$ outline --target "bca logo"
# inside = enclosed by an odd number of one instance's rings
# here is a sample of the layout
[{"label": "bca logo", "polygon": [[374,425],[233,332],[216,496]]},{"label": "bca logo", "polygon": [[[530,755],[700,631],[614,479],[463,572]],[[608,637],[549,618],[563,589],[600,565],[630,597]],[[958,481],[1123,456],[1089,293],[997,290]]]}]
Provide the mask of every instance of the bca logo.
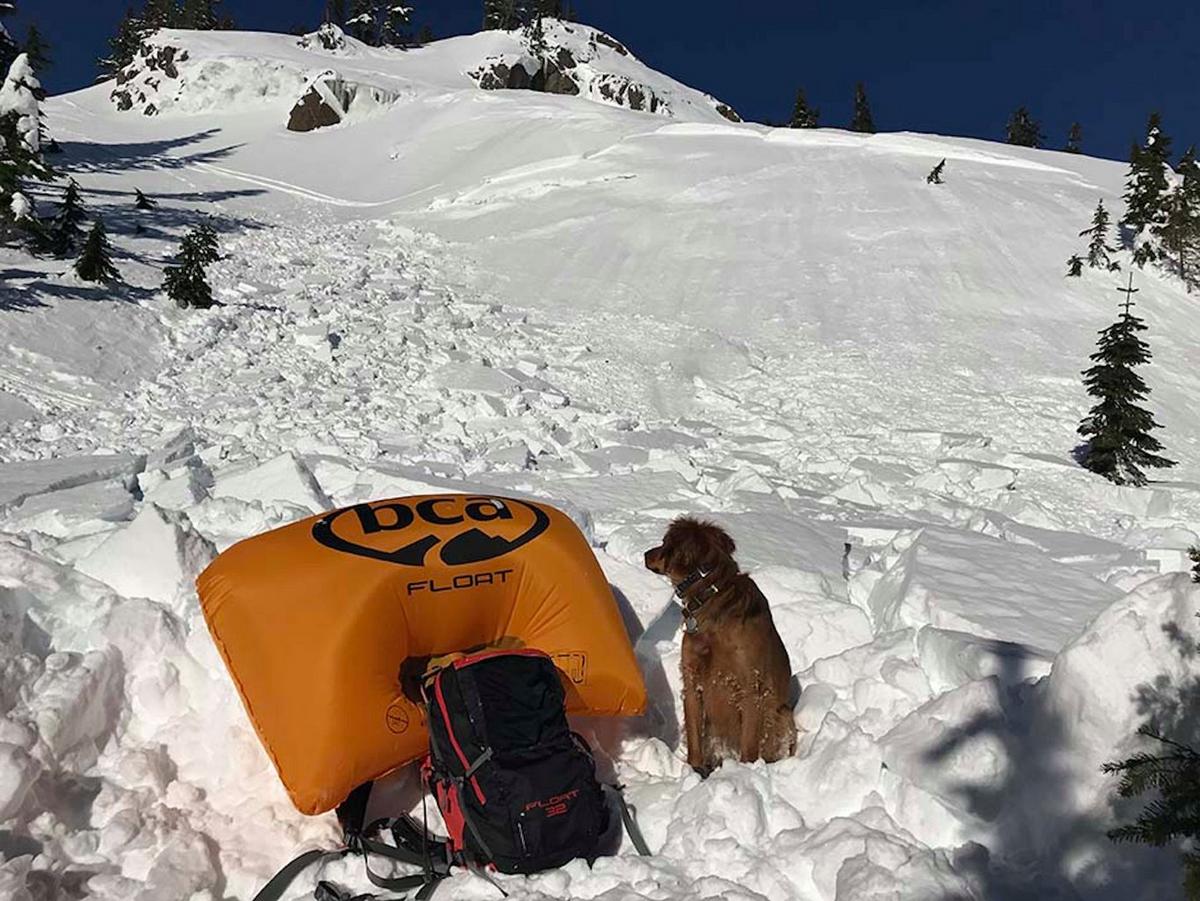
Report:
[{"label": "bca logo", "polygon": [[401,565],[419,567],[440,563],[449,566],[476,564],[503,556],[527,544],[546,531],[550,524],[549,516],[538,507],[518,500],[475,496],[441,496],[412,501],[390,501],[358,505],[331,513],[313,525],[312,535],[320,544],[335,550]]}]

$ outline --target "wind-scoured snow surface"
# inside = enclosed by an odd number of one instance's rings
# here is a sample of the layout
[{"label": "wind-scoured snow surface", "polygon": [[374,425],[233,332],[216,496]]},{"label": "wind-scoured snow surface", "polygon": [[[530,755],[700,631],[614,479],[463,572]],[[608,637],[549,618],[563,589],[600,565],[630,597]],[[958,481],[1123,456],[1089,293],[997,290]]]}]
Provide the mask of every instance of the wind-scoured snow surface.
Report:
[{"label": "wind-scoured snow surface", "polygon": [[[708,99],[607,48],[592,61],[672,99],[671,116],[623,110],[591,98],[479,90],[467,74],[489,57],[522,52],[516,35],[462,37],[412,51],[305,51],[286,35],[162,33],[157,41],[189,51],[175,79],[158,78],[158,115],[116,111],[107,84],[47,101],[48,127],[66,151],[53,162],[78,180],[90,210],[104,215],[127,286],[113,290],[76,282],[67,264],[6,253],[0,297],[0,867],[0,898],[247,899],[295,853],[337,842],[334,817],[306,818],[292,810],[203,625],[192,580],[216,553],[238,540],[318,511],[371,498],[447,490],[529,493],[562,505],[585,527],[629,621],[653,700],[643,721],[586,723],[608,773],[626,784],[654,857],[621,856],[501,884],[516,898],[876,901],[951,899],[1163,899],[1179,895],[1175,853],[1111,847],[1112,782],[1098,767],[1136,747],[1133,731],[1152,714],[1171,728],[1198,664],[1186,645],[1200,597],[1183,570],[1200,528],[1200,316],[1174,279],[1149,271],[1136,276],[1155,360],[1145,371],[1175,470],[1149,489],[1117,489],[1074,464],[1075,427],[1088,405],[1078,374],[1118,299],[1111,274],[1060,277],[1098,198],[1118,209],[1123,165],[1076,156],[931,136],[776,130],[724,122]],[[728,527],[772,608],[800,681],[798,754],[775,765],[728,763],[704,782],[687,769],[680,744],[679,635],[667,585],[639,564],[674,515],[703,514]],[[180,312],[158,292],[162,267],[184,229],[212,214],[225,257],[209,271],[221,308]],[[308,135],[286,132],[287,113],[313,75],[329,69],[398,98]],[[493,886],[463,873],[438,891],[444,898],[498,898]],[[371,888],[352,860],[319,874],[359,892]],[[553,27],[553,40],[585,46],[591,30]],[[159,199],[156,211],[133,210],[135,187]],[[924,174],[945,157],[945,185],[927,186]],[[289,897],[308,897],[318,873],[308,872]]]}]

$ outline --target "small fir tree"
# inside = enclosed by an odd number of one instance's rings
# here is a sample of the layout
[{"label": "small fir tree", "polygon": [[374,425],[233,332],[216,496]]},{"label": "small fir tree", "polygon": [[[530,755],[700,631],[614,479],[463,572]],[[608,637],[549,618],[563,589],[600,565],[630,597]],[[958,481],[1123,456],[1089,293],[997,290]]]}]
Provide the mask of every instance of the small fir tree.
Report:
[{"label": "small fir tree", "polygon": [[1088,394],[1098,399],[1079,427],[1079,434],[1088,439],[1081,461],[1085,468],[1104,476],[1116,484],[1142,486],[1148,482],[1143,470],[1147,468],[1168,468],[1177,464],[1158,454],[1164,447],[1149,433],[1159,426],[1149,411],[1137,405],[1149,395],[1149,388],[1133,368],[1148,362],[1152,356],[1149,347],[1137,334],[1146,330],[1145,322],[1131,313],[1134,290],[1130,273],[1129,287],[1120,290],[1127,296],[1117,321],[1101,332],[1097,350],[1091,357],[1095,364],[1083,373]]},{"label": "small fir tree", "polygon": [[1064,151],[1077,154],[1082,152],[1082,127],[1080,123],[1076,122],[1071,125],[1068,134],[1067,142]]},{"label": "small fir tree", "polygon": [[1161,116],[1154,112],[1149,117],[1145,144],[1132,148],[1124,198],[1127,209],[1120,223],[1129,230],[1133,246],[1133,260],[1140,267],[1159,258],[1159,249],[1148,231],[1165,220],[1164,200],[1169,188],[1167,177],[1170,157],[1171,139],[1162,130]]},{"label": "small fir tree", "polygon": [[864,84],[860,81],[856,86],[854,105],[854,113],[850,128],[854,132],[873,134],[875,130],[871,111]]},{"label": "small fir tree", "polygon": [[9,123],[5,128],[5,137],[14,136],[22,146],[18,151],[39,159],[41,155],[40,107],[37,96],[41,93],[40,83],[35,76],[27,54],[21,52],[13,61],[0,88],[0,117]]},{"label": "small fir tree", "polygon": [[340,28],[346,25],[347,17],[345,0],[327,0],[324,10],[324,22],[336,25]]},{"label": "small fir tree", "polygon": [[537,60],[544,60],[548,53],[549,49],[544,28],[542,15],[538,14],[526,29],[526,37],[531,55]]},{"label": "small fir tree", "polygon": [[26,37],[23,49],[29,60],[34,72],[45,74],[50,69],[52,62],[48,43],[34,24],[30,24],[27,30]]},{"label": "small fir tree", "polygon": [[117,27],[116,33],[108,41],[109,53],[97,62],[102,78],[115,78],[121,70],[131,63],[136,56],[147,27],[131,6],[127,8]]},{"label": "small fir tree", "polygon": [[791,118],[788,124],[789,128],[818,128],[820,110],[809,105],[803,88],[799,88],[797,94]]},{"label": "small fir tree", "polygon": [[82,234],[82,225],[87,216],[80,197],[79,187],[74,180],[70,179],[65,189],[57,212],[48,230],[49,245],[48,249],[57,256],[66,256],[75,250]]},{"label": "small fir tree", "polygon": [[1102,771],[1107,774],[1119,774],[1121,778],[1117,791],[1121,798],[1137,798],[1152,792],[1157,796],[1139,813],[1135,822],[1109,830],[1108,837],[1115,842],[1146,844],[1157,847],[1182,843],[1186,846],[1182,856],[1184,894],[1189,901],[1200,899],[1200,851],[1195,844],[1200,837],[1200,753],[1190,746],[1167,737],[1151,726],[1142,726],[1137,733],[1157,743],[1160,753],[1139,752],[1124,761],[1104,763]]},{"label": "small fir tree", "polygon": [[210,223],[205,222],[195,227],[192,232],[197,258],[205,265],[220,260],[219,243],[217,232]]},{"label": "small fir tree", "polygon": [[1177,172],[1180,180],[1163,199],[1162,222],[1151,226],[1151,233],[1159,243],[1159,258],[1182,280],[1189,291],[1200,286],[1200,166],[1197,162],[1194,148],[1188,148],[1178,165]]},{"label": "small fir tree", "polygon": [[1189,551],[1189,557],[1195,564],[1192,571],[1194,582],[1200,583],[1200,547],[1192,547]]},{"label": "small fir tree", "polygon": [[930,172],[927,176],[927,183],[932,184],[942,184],[943,180],[942,176],[946,163],[946,159],[942,159]]},{"label": "small fir tree", "polygon": [[1115,253],[1117,249],[1106,244],[1110,222],[1109,214],[1100,199],[1093,216],[1092,226],[1078,233],[1082,237],[1089,237],[1087,261],[1090,268],[1101,268],[1111,271],[1120,271],[1120,263],[1110,259],[1110,254]]},{"label": "small fir tree", "polygon": [[417,40],[419,44],[423,46],[435,42],[436,38],[435,34],[432,28],[429,24],[424,24],[419,32]]},{"label": "small fir tree", "polygon": [[384,46],[405,47],[413,42],[411,30],[413,8],[400,4],[387,3],[382,18],[382,26],[381,41]]},{"label": "small fir tree", "polygon": [[1082,277],[1083,260],[1078,254],[1074,254],[1068,259],[1067,264],[1068,269],[1066,277]]},{"label": "small fir tree", "polygon": [[1006,142],[1013,145],[1035,148],[1041,147],[1043,139],[1039,125],[1026,107],[1020,106],[1011,114],[1006,129]]},{"label": "small fir tree", "polygon": [[[1,21],[0,22],[0,71],[7,71],[18,54],[20,50]],[[0,20],[13,14],[15,13],[15,3],[11,0],[0,0]]]},{"label": "small fir tree", "polygon": [[140,188],[135,188],[135,208],[139,210],[149,210],[157,207],[157,202],[150,198],[142,192]]},{"label": "small fir tree", "polygon": [[190,27],[184,23],[194,15],[193,10],[186,11],[179,5],[178,0],[146,0],[139,18],[143,26],[143,35],[161,28]]},{"label": "small fir tree", "polygon": [[368,45],[375,46],[379,45],[379,24],[377,16],[377,9],[374,0],[351,0],[350,7],[350,17],[346,23],[346,30],[349,35]]},{"label": "small fir tree", "polygon": [[102,219],[97,218],[87,237],[83,250],[74,266],[77,275],[85,281],[100,282],[112,281],[118,279],[118,273],[111,260],[111,249]]},{"label": "small fir tree", "polygon": [[223,24],[221,15],[217,9],[219,0],[183,0],[178,16],[180,27],[198,30],[215,30]]},{"label": "small fir tree", "polygon": [[197,228],[184,235],[174,265],[166,267],[163,288],[179,307],[206,309],[214,305],[211,289],[208,283],[205,268],[207,262],[211,261],[211,251],[207,250],[205,240]]}]

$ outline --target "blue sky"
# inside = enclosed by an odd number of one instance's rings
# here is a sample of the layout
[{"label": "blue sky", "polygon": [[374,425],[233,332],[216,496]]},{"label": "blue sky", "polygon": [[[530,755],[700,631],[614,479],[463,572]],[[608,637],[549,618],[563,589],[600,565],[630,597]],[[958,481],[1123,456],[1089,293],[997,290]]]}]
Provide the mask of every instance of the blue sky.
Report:
[{"label": "blue sky", "polygon": [[[581,19],[617,36],[648,64],[728,102],[750,120],[782,120],[789,114],[797,86],[803,85],[826,125],[844,126],[849,122],[855,81],[865,81],[879,131],[909,130],[1000,139],[1010,110],[1024,103],[1041,123],[1050,147],[1062,146],[1071,121],[1083,123],[1085,152],[1126,159],[1131,141],[1140,138],[1148,111],[1159,108],[1178,149],[1200,140],[1200,1],[1177,0],[1140,4],[1079,0],[862,0],[855,4],[794,0],[733,4],[716,0],[574,0]],[[53,93],[84,86],[95,77],[95,63],[126,4],[120,0],[18,0],[18,14],[8,20],[8,28],[20,39],[33,19],[53,43],[54,65],[43,80]],[[280,30],[319,21],[323,0],[224,0],[223,5],[245,29]],[[439,36],[472,32],[480,22],[481,0],[411,0],[419,23],[428,22]]]}]

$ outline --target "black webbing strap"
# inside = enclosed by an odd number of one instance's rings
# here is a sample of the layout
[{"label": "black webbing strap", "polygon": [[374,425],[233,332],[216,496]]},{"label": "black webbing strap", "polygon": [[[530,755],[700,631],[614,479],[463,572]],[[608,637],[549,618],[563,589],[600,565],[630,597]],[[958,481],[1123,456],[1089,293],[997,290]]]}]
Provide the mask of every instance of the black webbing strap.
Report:
[{"label": "black webbing strap", "polygon": [[652,856],[648,846],[624,797],[622,785],[610,786],[616,798],[624,827],[634,846],[640,856]]},{"label": "black webbing strap", "polygon": [[[407,822],[407,829],[399,828],[400,820],[380,819],[363,828],[363,821],[372,783],[367,783],[354,790],[336,811],[345,835],[346,847],[331,851],[313,850],[300,855],[279,871],[255,897],[253,901],[279,901],[286,889],[304,870],[316,864],[341,858],[348,854],[361,854],[368,879],[376,887],[390,892],[405,893],[417,889],[416,901],[426,901],[432,894],[438,883],[449,875],[450,867],[445,857],[445,844],[425,837],[417,838],[415,826]],[[370,868],[370,854],[402,863],[421,867],[423,872],[399,877],[383,877]],[[317,887],[318,901],[368,901],[373,895],[352,895],[323,880]],[[391,845],[376,838],[384,829],[390,829],[397,844]],[[441,859],[431,852],[441,848]],[[420,841],[420,850],[412,846]]]}]

